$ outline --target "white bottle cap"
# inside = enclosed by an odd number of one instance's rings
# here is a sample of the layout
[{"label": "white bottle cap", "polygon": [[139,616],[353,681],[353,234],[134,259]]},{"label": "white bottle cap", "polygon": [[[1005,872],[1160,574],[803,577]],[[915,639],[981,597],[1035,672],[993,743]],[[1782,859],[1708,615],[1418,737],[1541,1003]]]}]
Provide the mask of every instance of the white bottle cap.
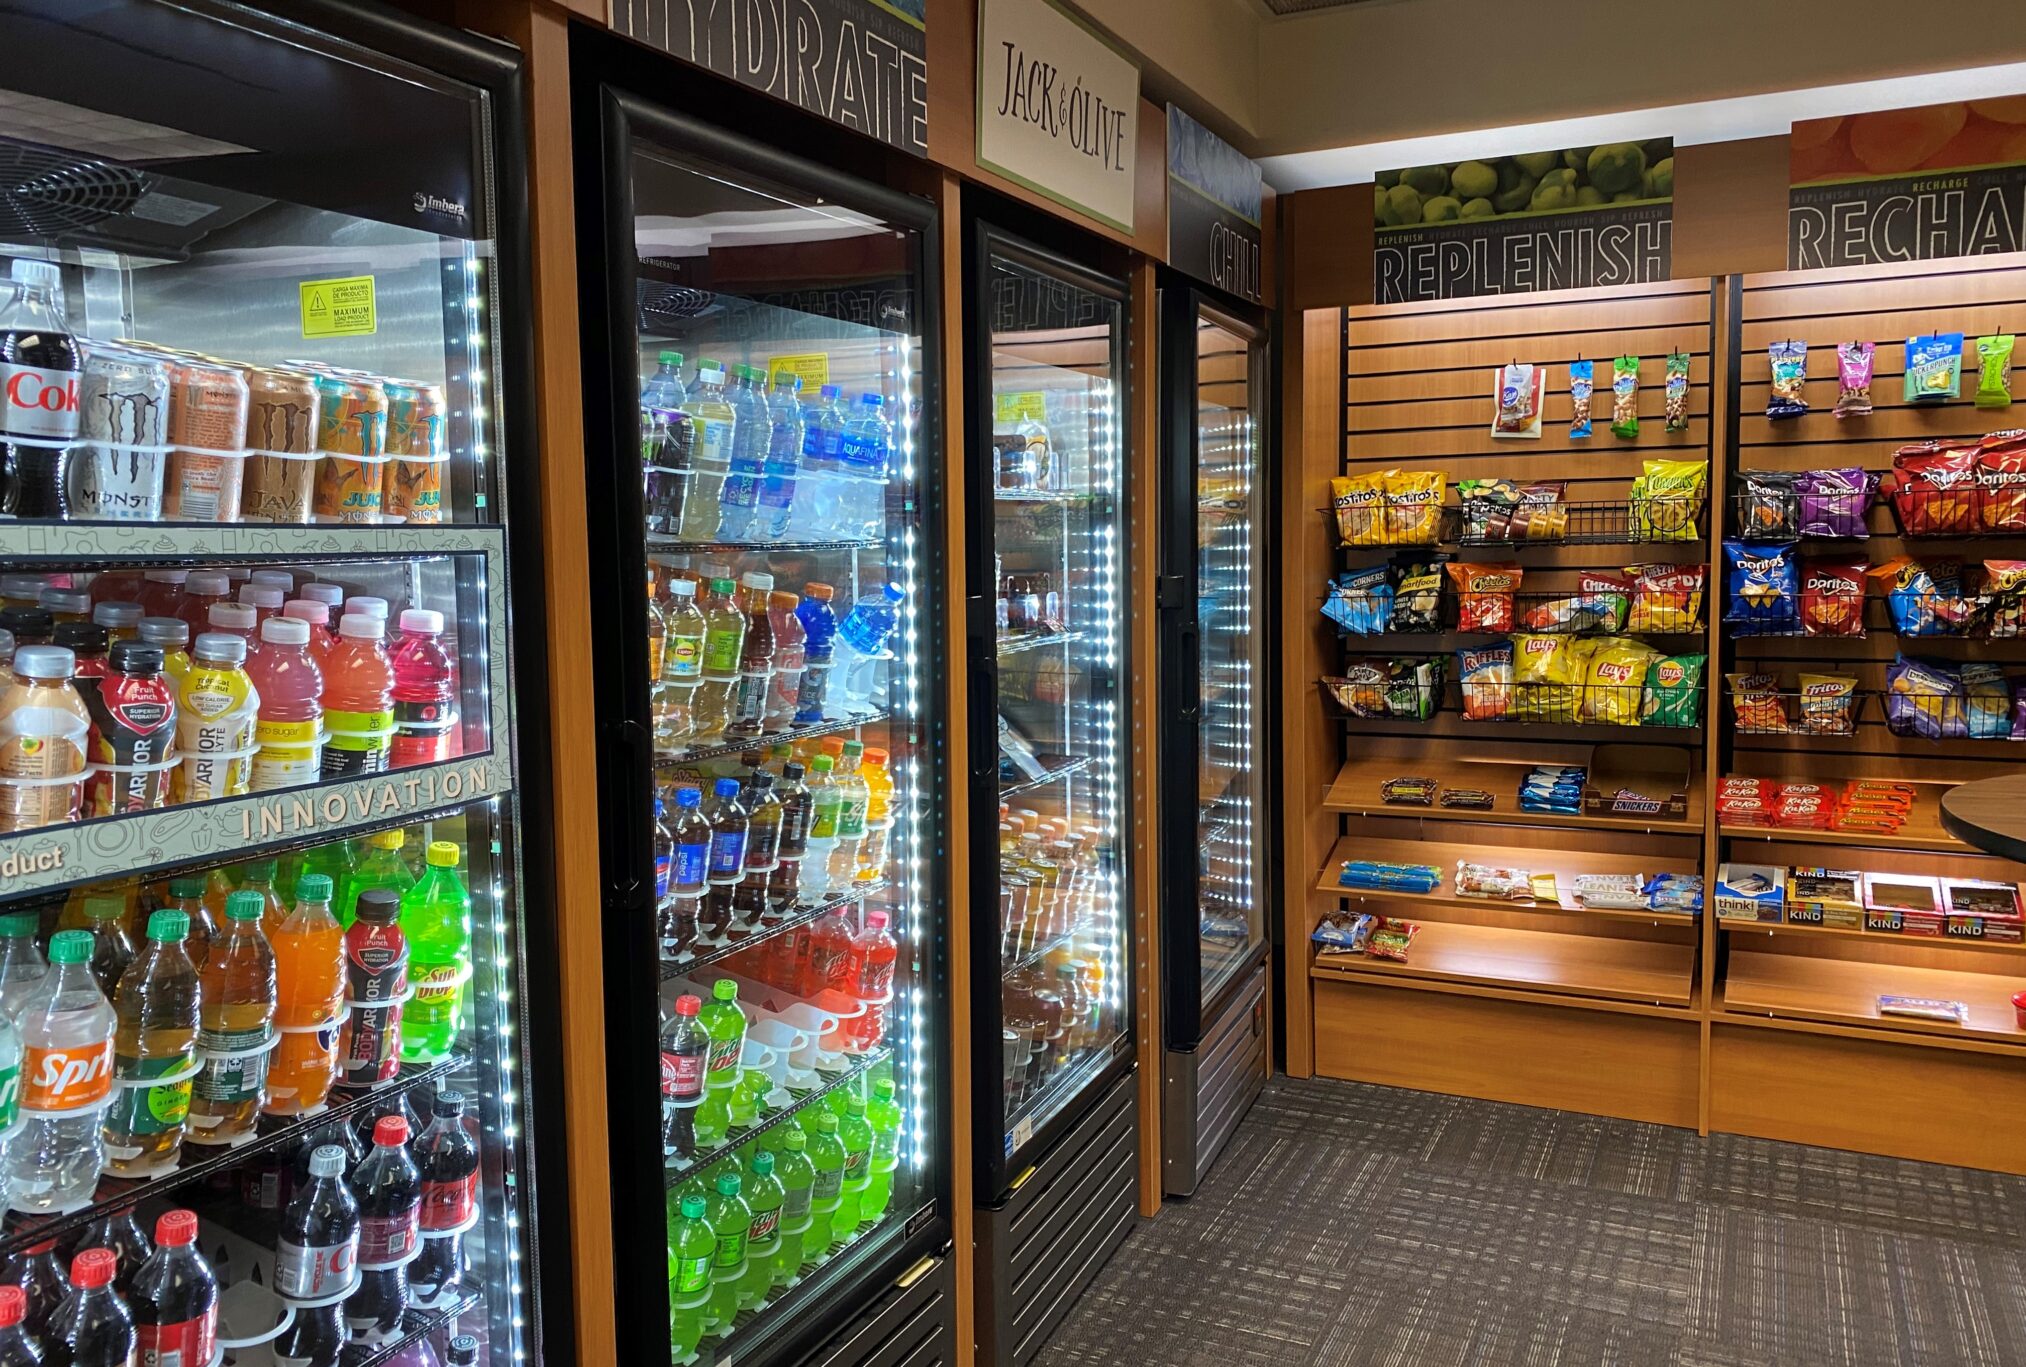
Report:
[{"label": "white bottle cap", "polygon": [[255,570],[250,577],[250,584],[275,587],[282,590],[285,594],[294,590],[295,576],[290,572],[273,569]]},{"label": "white bottle cap", "polygon": [[445,623],[443,614],[434,610],[418,609],[409,609],[402,612],[399,619],[400,629],[404,632],[415,632],[432,635],[441,634],[444,629]]},{"label": "white bottle cap", "polygon": [[282,616],[320,626],[329,625],[330,604],[324,602],[304,599],[294,599],[283,604]]},{"label": "white bottle cap", "polygon": [[302,585],[298,591],[298,597],[305,600],[321,602],[333,607],[343,604],[346,594],[342,587],[332,583],[313,582]]},{"label": "white bottle cap", "polygon": [[310,627],[308,622],[290,617],[272,617],[262,624],[261,636],[264,641],[290,646],[306,646],[309,640]]},{"label": "white bottle cap", "polygon": [[245,660],[247,643],[243,637],[223,632],[207,632],[197,637],[192,648],[193,659],[232,664],[240,664]]},{"label": "white bottle cap", "polygon": [[207,616],[208,623],[213,629],[224,632],[251,632],[258,620],[255,608],[237,603],[216,603],[209,608]]},{"label": "white bottle cap", "polygon": [[231,588],[231,580],[227,574],[217,571],[197,571],[189,573],[185,586],[187,591],[194,594],[221,595],[228,593]]},{"label": "white bottle cap", "polygon": [[249,583],[239,588],[238,601],[242,604],[258,609],[263,608],[279,611],[285,600],[285,593],[281,587]]},{"label": "white bottle cap", "polygon": [[381,640],[385,634],[385,622],[380,618],[357,613],[349,613],[342,618],[338,630],[342,637],[354,639]]},{"label": "white bottle cap", "polygon": [[144,581],[155,583],[166,583],[180,586],[184,585],[189,577],[190,572],[183,569],[158,569],[144,570]]},{"label": "white bottle cap", "polygon": [[671,581],[670,590],[673,596],[680,598],[694,598],[696,589],[695,581],[684,578],[680,578]]},{"label": "white bottle cap", "polygon": [[74,674],[75,658],[73,651],[62,647],[38,645],[26,645],[16,650],[11,666],[17,675],[43,679],[68,679]]},{"label": "white bottle cap", "polygon": [[773,588],[774,580],[772,575],[764,572],[751,571],[744,574],[741,580],[742,584],[749,589],[764,590],[769,591]]},{"label": "white bottle cap", "polygon": [[355,596],[346,603],[346,615],[358,614],[376,617],[384,623],[388,619],[389,611],[387,600],[377,597]]}]

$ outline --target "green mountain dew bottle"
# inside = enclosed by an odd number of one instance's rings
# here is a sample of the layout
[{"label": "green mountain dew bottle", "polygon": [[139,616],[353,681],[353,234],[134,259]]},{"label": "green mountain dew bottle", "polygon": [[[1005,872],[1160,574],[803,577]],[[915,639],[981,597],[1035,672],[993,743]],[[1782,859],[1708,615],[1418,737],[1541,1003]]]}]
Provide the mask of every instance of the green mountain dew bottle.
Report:
[{"label": "green mountain dew bottle", "polygon": [[814,1172],[811,1203],[812,1222],[804,1241],[804,1266],[806,1270],[829,1252],[834,1236],[834,1226],[840,1211],[846,1160],[846,1147],[839,1139],[837,1117],[826,1109],[818,1108],[815,1132],[808,1138],[807,1149]]},{"label": "green mountain dew bottle", "polygon": [[364,854],[334,902],[333,909],[341,924],[348,929],[356,919],[356,908],[360,893],[370,888],[388,888],[400,896],[413,886],[416,880],[402,855],[406,832],[396,829],[375,833],[366,837]]},{"label": "green mountain dew bottle", "polygon": [[746,1198],[753,1213],[753,1223],[747,1251],[747,1274],[740,1291],[741,1305],[751,1306],[763,1303],[774,1286],[773,1275],[782,1239],[780,1221],[786,1195],[784,1185],[776,1174],[776,1161],[772,1152],[755,1152],[749,1161],[745,1189]]},{"label": "green mountain dew bottle", "polygon": [[864,1098],[854,1095],[849,1098],[846,1116],[838,1128],[838,1136],[845,1152],[845,1163],[840,1202],[833,1223],[833,1240],[840,1243],[855,1235],[861,1223],[862,1204],[871,1173],[871,1153],[875,1135],[866,1118]]},{"label": "green mountain dew bottle", "polygon": [[[712,1183],[705,1169],[696,1169],[689,1174],[671,1196],[671,1211],[678,1212],[681,1201],[694,1197],[699,1200],[707,1201],[712,1191]],[[673,1212],[669,1218],[672,1222],[675,1216]]]},{"label": "green mountain dew bottle", "polygon": [[806,1237],[812,1225],[812,1191],[816,1172],[807,1154],[808,1137],[797,1126],[783,1126],[778,1129],[783,1146],[776,1160],[776,1172],[785,1192],[779,1222],[781,1241],[772,1268],[772,1282],[777,1289],[798,1282],[805,1256]]},{"label": "green mountain dew bottle", "polygon": [[472,933],[471,896],[457,872],[461,849],[452,841],[433,841],[427,846],[424,876],[401,894],[400,926],[410,951],[409,977],[415,994],[403,1013],[401,1055],[406,1062],[433,1063],[449,1055],[460,1033],[468,984],[472,974]]},{"label": "green mountain dew bottle", "polygon": [[738,1080],[748,1020],[737,1004],[737,983],[727,978],[718,980],[713,986],[711,997],[702,1006],[700,1020],[711,1042],[706,1068],[705,1083],[707,1089],[730,1087]]},{"label": "green mountain dew bottle", "polygon": [[670,1221],[668,1232],[672,1359],[679,1364],[693,1356],[706,1327],[711,1298],[712,1274],[717,1248],[717,1236],[705,1218],[708,1203],[703,1195],[680,1196],[675,1218]]},{"label": "green mountain dew bottle", "polygon": [[360,858],[361,851],[356,840],[346,838],[313,848],[304,853],[292,878],[288,869],[281,869],[277,887],[281,892],[284,903],[293,905],[296,885],[300,877],[311,874],[324,874],[331,879],[334,906],[343,897],[348,882]]},{"label": "green mountain dew bottle", "polygon": [[873,1132],[870,1178],[861,1200],[860,1228],[874,1224],[883,1217],[890,1203],[895,1172],[898,1165],[898,1153],[903,1114],[895,1098],[896,1088],[893,1079],[883,1078],[874,1082],[872,1101],[865,1107],[865,1117]]},{"label": "green mountain dew bottle", "polygon": [[712,1332],[719,1336],[729,1334],[741,1305],[740,1291],[747,1269],[747,1249],[754,1217],[751,1209],[741,1195],[741,1177],[735,1172],[726,1172],[716,1179],[716,1193],[707,1205],[707,1218],[718,1240],[713,1267],[710,1309],[715,1319]]},{"label": "green mountain dew bottle", "polygon": [[692,1128],[694,1139],[694,1153],[701,1154],[713,1151],[725,1143],[731,1131],[730,1099],[734,1090],[730,1088],[707,1089],[693,1113]]}]

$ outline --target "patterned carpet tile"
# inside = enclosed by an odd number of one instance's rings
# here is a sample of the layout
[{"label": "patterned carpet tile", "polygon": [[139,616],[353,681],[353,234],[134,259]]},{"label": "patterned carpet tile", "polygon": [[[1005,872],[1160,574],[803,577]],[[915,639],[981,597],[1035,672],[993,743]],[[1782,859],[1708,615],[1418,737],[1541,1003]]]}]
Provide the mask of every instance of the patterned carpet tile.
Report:
[{"label": "patterned carpet tile", "polygon": [[1679,1367],[1680,1330],[1545,1300],[1539,1296],[1505,1294],[1458,1280],[1400,1282],[1374,1276],[1360,1281],[1359,1294],[1350,1302],[1311,1358],[1288,1360],[1306,1367]]}]

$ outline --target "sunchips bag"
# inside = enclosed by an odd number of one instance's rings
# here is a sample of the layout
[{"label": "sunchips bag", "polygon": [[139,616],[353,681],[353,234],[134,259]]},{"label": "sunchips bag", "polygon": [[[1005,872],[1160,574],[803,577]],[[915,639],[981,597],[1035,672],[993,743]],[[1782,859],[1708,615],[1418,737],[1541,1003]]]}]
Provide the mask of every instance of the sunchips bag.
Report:
[{"label": "sunchips bag", "polygon": [[1700,724],[1700,701],[1702,680],[1707,661],[1706,655],[1662,656],[1650,664],[1646,673],[1640,720],[1641,724],[1651,726],[1690,727]]},{"label": "sunchips bag", "polygon": [[2013,335],[1994,335],[1981,338],[1975,343],[1979,363],[1978,382],[1974,397],[1975,406],[1981,408],[2008,407],[2012,401],[2010,389],[2010,375],[2015,339]]},{"label": "sunchips bag", "polygon": [[1636,640],[1615,637],[1598,640],[1590,656],[1579,717],[1581,721],[1631,725],[1639,724],[1643,710],[1644,686],[1651,665],[1661,657],[1660,652]]},{"label": "sunchips bag", "polygon": [[1594,363],[1588,360],[1579,360],[1572,363],[1569,368],[1571,407],[1571,423],[1569,436],[1576,439],[1587,438],[1592,435],[1592,411]]},{"label": "sunchips bag", "polygon": [[1620,356],[1613,360],[1613,411],[1612,430],[1615,435],[1629,439],[1637,437],[1639,423],[1637,406],[1640,360],[1635,356]]}]

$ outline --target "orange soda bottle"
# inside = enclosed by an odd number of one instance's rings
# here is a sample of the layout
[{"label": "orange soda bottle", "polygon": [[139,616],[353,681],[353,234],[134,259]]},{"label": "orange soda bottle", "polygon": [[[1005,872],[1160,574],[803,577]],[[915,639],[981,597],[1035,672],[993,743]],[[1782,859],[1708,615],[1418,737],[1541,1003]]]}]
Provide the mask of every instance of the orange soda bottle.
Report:
[{"label": "orange soda bottle", "polygon": [[297,885],[296,904],[271,937],[277,977],[276,1025],[283,1036],[274,1053],[268,1080],[268,1098],[263,1108],[268,1114],[291,1115],[315,1110],[323,1106],[335,1076],[345,994],[344,934],[331,910],[332,880],[325,874],[303,874]]}]

